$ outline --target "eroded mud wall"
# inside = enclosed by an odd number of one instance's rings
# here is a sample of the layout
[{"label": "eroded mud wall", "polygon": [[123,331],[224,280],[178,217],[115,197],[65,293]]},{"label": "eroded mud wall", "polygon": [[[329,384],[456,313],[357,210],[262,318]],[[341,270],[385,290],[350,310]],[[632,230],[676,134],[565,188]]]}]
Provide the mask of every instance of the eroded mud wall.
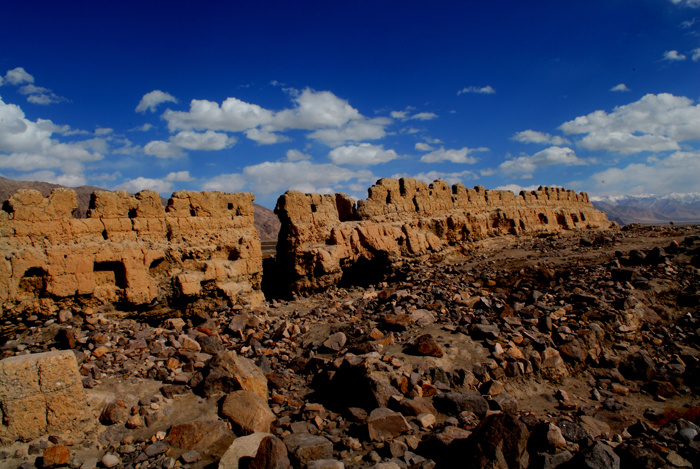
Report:
[{"label": "eroded mud wall", "polygon": [[36,190],[21,190],[6,201],[0,214],[0,311],[5,319],[27,312],[46,315],[74,304],[97,305],[109,302],[136,308],[145,308],[158,302],[190,305],[198,299],[205,298],[216,303],[258,303],[264,298],[260,290],[262,267],[260,243],[253,221],[253,195],[249,193],[234,193],[178,191],[173,194],[167,207],[163,207],[159,194],[152,191],[143,191],[133,196],[124,191],[94,193],[86,219],[76,219],[71,214],[77,207],[76,193],[68,189],[57,189],[45,198]]},{"label": "eroded mud wall", "polygon": [[[369,189],[368,198],[355,204],[346,194],[320,195],[289,191],[280,197],[275,210],[282,223],[277,252],[278,268],[290,291],[305,291],[319,289],[338,283],[357,262],[370,262],[368,272],[372,272],[371,261],[405,257],[417,257],[462,248],[468,242],[492,236],[549,233],[556,233],[565,230],[608,228],[610,224],[604,213],[594,209],[586,194],[558,188],[545,188],[516,195],[509,191],[485,190],[481,185],[469,190],[460,184],[451,186],[440,180],[428,184],[404,177],[400,180],[382,179]],[[381,261],[374,266],[380,269]]]}]

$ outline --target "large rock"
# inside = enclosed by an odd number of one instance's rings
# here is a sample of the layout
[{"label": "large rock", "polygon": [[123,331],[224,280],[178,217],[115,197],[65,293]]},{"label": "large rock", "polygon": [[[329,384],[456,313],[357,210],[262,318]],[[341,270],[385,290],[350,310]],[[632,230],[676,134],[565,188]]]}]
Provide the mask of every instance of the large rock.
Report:
[{"label": "large rock", "polygon": [[233,442],[221,458],[219,462],[218,469],[237,469],[240,467],[239,463],[242,458],[255,458],[261,443],[264,438],[274,436],[269,433],[260,432],[237,438]]},{"label": "large rock", "polygon": [[75,356],[72,351],[57,351],[44,353],[15,356],[0,361],[0,439],[0,443],[7,444],[17,440],[26,441],[48,434],[69,434],[76,438],[82,437],[93,428],[96,423],[88,408],[84,391]]},{"label": "large rock", "polygon": [[201,385],[202,391],[207,397],[239,390],[248,390],[256,394],[266,402],[268,398],[268,390],[267,379],[262,371],[252,360],[238,355],[233,351],[224,351],[218,353],[211,361],[208,366],[208,371]]},{"label": "large rock", "polygon": [[488,469],[524,469],[529,467],[529,455],[527,449],[528,439],[530,435],[526,425],[513,416],[505,413],[499,413],[488,416],[475,428],[471,436],[467,440],[457,439],[451,444],[447,453],[449,460],[446,467],[462,467]]},{"label": "large rock", "polygon": [[221,415],[229,420],[232,424],[237,433],[248,434],[259,432],[269,432],[272,423],[276,418],[274,414],[268,406],[266,401],[256,394],[247,390],[240,390],[227,395],[222,405],[221,411]]}]

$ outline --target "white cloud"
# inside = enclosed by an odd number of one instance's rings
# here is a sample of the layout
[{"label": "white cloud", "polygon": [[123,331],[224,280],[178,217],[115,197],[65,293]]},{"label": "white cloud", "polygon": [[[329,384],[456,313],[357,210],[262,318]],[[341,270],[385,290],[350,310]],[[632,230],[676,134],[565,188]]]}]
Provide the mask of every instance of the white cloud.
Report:
[{"label": "white cloud", "polygon": [[459,172],[439,172],[437,171],[423,172],[413,175],[405,173],[392,175],[393,178],[409,177],[429,184],[438,179],[441,179],[450,184],[464,183],[465,180],[475,180],[479,178],[473,171],[466,170]]},{"label": "white cloud", "polygon": [[677,5],[679,4],[683,4],[686,6],[695,8],[700,7],[700,0],[669,0],[673,3]]},{"label": "white cloud", "polygon": [[699,61],[700,59],[700,48],[697,48],[692,50],[692,57],[691,57],[693,61]]},{"label": "white cloud", "polygon": [[192,100],[188,112],[167,110],[161,116],[168,122],[168,126],[171,131],[180,130],[214,130],[236,132],[244,131],[262,125],[271,123],[274,113],[257,105],[244,102],[236,98],[229,97],[220,106],[214,102],[206,100]]},{"label": "white cloud", "polygon": [[297,107],[275,113],[272,126],[275,130],[296,129],[310,130],[328,127],[339,127],[351,120],[362,118],[361,114],[344,99],[339,98],[329,91],[317,92],[307,88],[294,98]]},{"label": "white cloud", "polygon": [[203,133],[191,131],[182,131],[170,138],[171,142],[180,147],[190,150],[221,150],[233,146],[236,142],[235,137],[229,137],[223,133],[219,133],[209,130]]},{"label": "white cloud", "polygon": [[473,149],[465,147],[458,149],[452,149],[446,150],[443,146],[438,150],[436,150],[422,156],[420,160],[421,162],[430,163],[436,163],[444,161],[450,161],[454,163],[473,164],[479,161],[474,157],[468,156],[470,153],[484,151],[488,151],[488,149],[484,147]]},{"label": "white cloud", "polygon": [[558,164],[571,165],[581,165],[586,164],[584,160],[579,159],[571,148],[554,146],[541,151],[531,156],[527,155],[507,160],[498,166],[503,173],[520,173],[529,174],[535,171],[538,167]]},{"label": "white cloud", "polygon": [[210,179],[205,183],[204,183],[201,190],[210,191],[235,192],[239,192],[245,189],[247,182],[246,178],[241,174],[223,174]]},{"label": "white cloud", "polygon": [[630,91],[626,84],[622,83],[619,84],[611,88],[610,91],[617,92],[626,92]]},{"label": "white cloud", "polygon": [[167,102],[178,103],[177,99],[169,93],[158,90],[154,90],[144,95],[135,109],[136,112],[144,113],[146,110],[150,110],[151,112],[155,112],[158,105]]},{"label": "white cloud", "polygon": [[670,61],[682,61],[686,59],[686,56],[682,54],[675,50],[668,50],[670,51],[665,51],[663,55],[663,60]]},{"label": "white cloud", "polygon": [[5,81],[11,84],[15,85],[19,85],[25,83],[34,83],[34,77],[27,72],[25,70],[23,67],[18,67],[7,72],[5,76]]},{"label": "white cloud", "polygon": [[286,160],[290,162],[305,160],[310,160],[311,156],[302,152],[298,150],[292,149],[291,149],[286,152]]},{"label": "white cloud", "polygon": [[141,126],[130,129],[128,130],[131,132],[139,131],[142,132],[146,132],[153,128],[154,127],[153,125],[149,123],[146,123]]},{"label": "white cloud", "polygon": [[180,158],[185,156],[185,154],[179,146],[171,142],[161,141],[152,141],[144,146],[144,154],[151,155],[161,159],[172,158]]},{"label": "white cloud", "polygon": [[537,190],[540,187],[537,185],[523,186],[515,184],[506,184],[508,185],[499,186],[493,189],[496,190],[507,190],[512,192],[517,195],[522,191],[529,192]]},{"label": "white cloud", "polygon": [[[33,104],[46,105],[66,101],[68,100],[53,93],[51,89],[34,85],[34,77],[27,72],[20,66],[6,73],[4,81],[14,85],[20,86],[19,90],[19,94],[27,96],[27,101]],[[0,85],[3,85],[3,80],[0,76]]]},{"label": "white cloud", "polygon": [[17,179],[25,181],[39,181],[62,185],[70,187],[76,187],[88,184],[87,183],[85,177],[81,174],[57,174],[53,171],[44,170],[46,171],[38,171],[31,173],[27,173],[20,176]]},{"label": "white cloud", "polygon": [[331,164],[314,164],[307,160],[294,162],[285,161],[275,162],[265,162],[256,165],[245,167],[242,173],[225,174],[212,178],[203,185],[203,190],[214,190],[239,191],[247,188],[257,193],[262,194],[278,193],[290,189],[298,189],[312,187],[327,187],[336,185],[340,182],[356,179],[370,182],[376,177],[368,170],[354,171]]},{"label": "white cloud", "polygon": [[153,190],[161,194],[171,193],[172,189],[172,184],[170,181],[166,181],[162,179],[154,179],[142,177],[139,177],[134,179],[128,180],[114,187],[115,190],[125,190],[131,193],[136,193],[143,190]]},{"label": "white cloud", "polygon": [[700,138],[700,105],[693,106],[693,101],[685,97],[678,97],[665,93],[657,95],[648,94],[637,101],[626,105],[616,107],[610,114],[600,110],[564,123],[559,128],[567,134],[586,134],[577,144],[582,147],[592,150],[614,151],[624,155],[646,151],[657,152],[681,149],[678,142]]},{"label": "white cloud", "polygon": [[417,142],[415,145],[415,149],[421,151],[430,151],[434,150],[434,148],[428,144],[423,142]]},{"label": "white cloud", "polygon": [[577,183],[592,193],[608,195],[638,194],[664,194],[674,192],[684,193],[691,192],[700,192],[700,181],[697,176],[700,172],[700,150],[691,152],[676,152],[665,158],[649,164],[635,163],[622,168],[610,168],[592,175],[585,183]]},{"label": "white cloud", "polygon": [[382,138],[386,135],[385,127],[391,123],[391,120],[386,118],[376,118],[372,119],[367,119],[353,120],[338,128],[321,129],[315,131],[308,135],[309,138],[319,141],[329,146],[333,147],[341,145],[347,142],[359,142],[365,140],[374,140]]},{"label": "white cloud", "polygon": [[482,87],[472,86],[466,87],[458,91],[456,95],[460,95],[465,93],[488,94],[496,94],[496,90],[492,86],[488,85]]},{"label": "white cloud", "polygon": [[54,180],[61,179],[72,182],[83,180],[84,163],[97,161],[103,159],[102,150],[106,148],[98,141],[89,140],[72,143],[63,143],[51,138],[54,133],[67,133],[67,126],[57,126],[48,120],[39,119],[35,122],[27,119],[19,106],[12,104],[7,104],[0,98],[0,168],[11,169],[22,172],[39,170],[60,169],[63,174],[58,176],[53,175]]},{"label": "white cloud", "polygon": [[403,121],[410,120],[431,120],[437,118],[438,116],[437,114],[430,112],[420,112],[410,116],[410,110],[414,108],[407,108],[407,110],[401,111],[393,111],[389,114],[392,118]]},{"label": "white cloud", "polygon": [[516,133],[511,139],[517,141],[524,143],[534,143],[543,144],[560,145],[571,144],[567,139],[557,136],[553,136],[547,133],[530,130],[527,130]]},{"label": "white cloud", "polygon": [[172,172],[167,175],[164,179],[164,181],[173,182],[185,182],[192,181],[193,179],[188,171],[184,171]]},{"label": "white cloud", "polygon": [[272,132],[267,132],[256,128],[245,130],[245,133],[247,138],[256,142],[261,145],[274,144],[290,140],[286,137]]},{"label": "white cloud", "polygon": [[368,143],[364,143],[357,145],[343,146],[333,149],[328,155],[330,160],[334,163],[340,165],[373,165],[387,162],[399,158],[399,155],[392,149],[384,150],[383,146],[372,145]]}]

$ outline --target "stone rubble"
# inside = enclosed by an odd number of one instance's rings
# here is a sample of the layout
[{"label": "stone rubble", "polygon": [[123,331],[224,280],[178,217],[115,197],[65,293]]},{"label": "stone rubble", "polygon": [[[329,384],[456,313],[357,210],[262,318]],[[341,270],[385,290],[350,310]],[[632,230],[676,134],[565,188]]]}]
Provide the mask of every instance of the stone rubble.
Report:
[{"label": "stone rubble", "polygon": [[[0,347],[0,370],[17,360],[36,360],[42,353],[73,355],[85,395],[80,417],[96,423],[77,434],[57,427],[1,444],[0,467],[113,467],[138,469],[188,467],[430,468],[437,467],[700,467],[700,401],[698,397],[700,354],[700,227],[628,227],[606,232],[493,238],[481,242],[472,253],[438,262],[406,261],[386,281],[364,288],[334,286],[319,294],[256,305],[210,308],[182,318],[143,322],[127,316],[112,306],[73,308],[58,321],[27,320],[28,330],[8,338]],[[3,400],[0,431],[7,431],[8,407]]]}]

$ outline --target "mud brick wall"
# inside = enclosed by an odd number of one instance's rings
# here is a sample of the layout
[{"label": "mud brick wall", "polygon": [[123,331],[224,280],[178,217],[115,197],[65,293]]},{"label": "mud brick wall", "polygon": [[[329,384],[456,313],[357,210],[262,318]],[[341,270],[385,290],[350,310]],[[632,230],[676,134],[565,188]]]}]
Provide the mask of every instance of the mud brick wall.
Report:
[{"label": "mud brick wall", "polygon": [[197,299],[206,297],[220,303],[258,303],[264,299],[260,289],[262,270],[262,257],[259,238],[253,223],[253,195],[249,193],[232,193],[179,191],[174,193],[165,208],[157,192],[145,191],[132,195],[124,191],[93,193],[87,219],[74,218],[72,212],[78,207],[75,191],[59,188],[45,198],[36,190],[20,190],[6,201],[0,215],[0,316],[6,319],[25,313],[49,315],[72,305],[99,305],[110,302],[124,307],[145,309],[157,303],[190,304]]},{"label": "mud brick wall", "polygon": [[486,190],[481,185],[469,190],[459,183],[451,187],[439,179],[430,185],[408,178],[398,179],[382,179],[369,189],[368,198],[355,203],[345,194],[321,195],[289,191],[280,197],[275,210],[282,223],[278,245],[277,260],[281,278],[288,282],[290,291],[305,291],[321,289],[337,283],[358,263],[371,261],[424,256],[464,248],[469,242],[493,236],[552,233],[568,230],[584,230],[608,228],[610,224],[604,213],[594,209],[586,194],[558,188],[545,188],[516,195],[509,191]]}]

